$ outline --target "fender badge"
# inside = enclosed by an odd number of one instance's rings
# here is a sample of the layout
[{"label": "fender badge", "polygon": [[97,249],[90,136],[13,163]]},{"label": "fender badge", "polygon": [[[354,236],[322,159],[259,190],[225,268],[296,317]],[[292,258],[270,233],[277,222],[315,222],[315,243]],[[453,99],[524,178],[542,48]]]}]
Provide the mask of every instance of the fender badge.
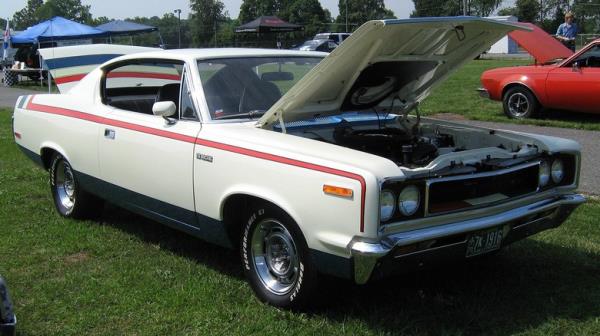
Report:
[{"label": "fender badge", "polygon": [[212,163],[213,162],[213,158],[212,156],[199,153],[197,153],[196,156],[196,158],[204,161],[210,162]]}]

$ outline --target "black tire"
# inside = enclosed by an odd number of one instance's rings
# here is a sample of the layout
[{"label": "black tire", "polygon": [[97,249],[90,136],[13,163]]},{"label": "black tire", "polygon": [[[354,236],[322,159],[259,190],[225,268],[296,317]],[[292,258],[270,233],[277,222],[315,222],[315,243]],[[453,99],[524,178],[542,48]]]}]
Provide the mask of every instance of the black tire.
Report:
[{"label": "black tire", "polygon": [[59,214],[64,217],[78,219],[96,218],[101,212],[103,207],[103,201],[82,189],[76,177],[75,172],[68,161],[61,154],[53,154],[49,171],[50,177],[50,187],[55,207]]},{"label": "black tire", "polygon": [[533,117],[539,113],[540,105],[534,94],[528,89],[522,86],[516,86],[507,90],[503,98],[503,108],[504,112],[509,118],[518,119],[524,119]]},{"label": "black tire", "polygon": [[266,204],[255,206],[253,210],[246,218],[242,232],[240,249],[244,273],[252,289],[260,300],[274,306],[284,308],[298,308],[306,305],[317,287],[317,271],[311,261],[308,246],[299,228],[290,216],[276,207]]}]

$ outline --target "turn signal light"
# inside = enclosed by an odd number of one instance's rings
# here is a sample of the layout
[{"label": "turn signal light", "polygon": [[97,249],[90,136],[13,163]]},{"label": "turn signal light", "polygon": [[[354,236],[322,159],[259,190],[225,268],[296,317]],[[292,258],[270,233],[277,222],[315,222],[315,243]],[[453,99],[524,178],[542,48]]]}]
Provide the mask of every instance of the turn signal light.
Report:
[{"label": "turn signal light", "polygon": [[353,190],[348,188],[339,187],[330,185],[323,185],[323,192],[327,194],[348,198],[352,198],[353,196]]}]

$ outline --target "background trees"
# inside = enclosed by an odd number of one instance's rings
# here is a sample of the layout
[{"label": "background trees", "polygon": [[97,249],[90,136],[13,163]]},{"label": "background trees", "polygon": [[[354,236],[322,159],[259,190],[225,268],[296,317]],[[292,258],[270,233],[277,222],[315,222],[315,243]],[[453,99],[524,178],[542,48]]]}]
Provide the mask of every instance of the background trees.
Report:
[{"label": "background trees", "polygon": [[395,18],[394,13],[390,10],[386,8],[383,0],[339,0],[338,4],[339,12],[340,13],[336,19],[339,31],[346,30],[343,26],[346,22],[346,7],[348,11],[347,20],[349,24],[348,30],[352,31],[353,30],[367,21],[374,19],[384,19]]}]

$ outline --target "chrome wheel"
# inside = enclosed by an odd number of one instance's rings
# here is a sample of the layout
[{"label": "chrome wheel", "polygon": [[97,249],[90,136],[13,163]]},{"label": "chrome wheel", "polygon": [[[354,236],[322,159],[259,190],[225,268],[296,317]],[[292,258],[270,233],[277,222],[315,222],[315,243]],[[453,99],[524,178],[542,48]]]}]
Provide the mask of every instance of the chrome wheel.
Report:
[{"label": "chrome wheel", "polygon": [[292,236],[283,224],[273,219],[266,219],[258,224],[252,235],[251,242],[251,255],[255,270],[263,286],[272,293],[278,295],[284,295],[290,292],[294,287],[299,277],[300,265],[297,248]]},{"label": "chrome wheel", "polygon": [[56,165],[55,170],[54,184],[58,200],[66,210],[71,210],[75,203],[75,181],[74,177],[73,172],[70,165],[64,160],[60,160]]},{"label": "chrome wheel", "polygon": [[530,108],[530,104],[527,96],[520,92],[516,92],[509,96],[508,101],[508,107],[510,114],[517,118],[525,117],[528,113]]}]

